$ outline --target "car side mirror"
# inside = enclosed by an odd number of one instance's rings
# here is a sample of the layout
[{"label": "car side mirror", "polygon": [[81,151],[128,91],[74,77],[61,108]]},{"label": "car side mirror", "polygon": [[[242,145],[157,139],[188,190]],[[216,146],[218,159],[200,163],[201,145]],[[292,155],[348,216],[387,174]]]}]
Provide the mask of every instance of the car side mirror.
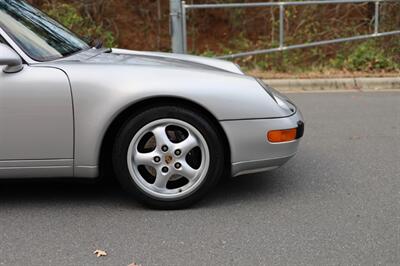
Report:
[{"label": "car side mirror", "polygon": [[4,44],[0,44],[0,66],[5,66],[2,71],[5,73],[16,73],[22,70],[23,68],[22,60],[20,56],[12,49],[8,46]]}]

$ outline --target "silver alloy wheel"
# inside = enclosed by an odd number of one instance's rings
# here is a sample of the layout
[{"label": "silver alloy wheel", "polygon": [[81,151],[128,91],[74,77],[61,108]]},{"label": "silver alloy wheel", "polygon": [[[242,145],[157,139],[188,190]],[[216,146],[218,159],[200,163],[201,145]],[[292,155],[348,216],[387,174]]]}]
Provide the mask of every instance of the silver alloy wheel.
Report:
[{"label": "silver alloy wheel", "polygon": [[[199,188],[206,176],[210,165],[210,152],[206,141],[200,132],[194,127],[188,123],[177,119],[162,119],[151,122],[142,128],[136,133],[131,142],[128,150],[127,161],[130,174],[135,183],[144,191],[157,199],[174,200],[181,198],[190,194]],[[169,186],[172,182],[174,186]]]}]

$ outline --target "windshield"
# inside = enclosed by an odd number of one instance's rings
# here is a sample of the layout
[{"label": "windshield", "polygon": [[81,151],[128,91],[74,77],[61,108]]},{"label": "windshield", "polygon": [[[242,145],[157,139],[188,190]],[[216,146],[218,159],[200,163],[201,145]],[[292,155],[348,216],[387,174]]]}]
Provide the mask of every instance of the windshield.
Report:
[{"label": "windshield", "polygon": [[85,42],[81,40],[61,25],[38,10],[23,1],[9,0],[0,0],[0,27],[3,28],[24,52],[36,61],[48,61],[58,59],[90,48]]}]

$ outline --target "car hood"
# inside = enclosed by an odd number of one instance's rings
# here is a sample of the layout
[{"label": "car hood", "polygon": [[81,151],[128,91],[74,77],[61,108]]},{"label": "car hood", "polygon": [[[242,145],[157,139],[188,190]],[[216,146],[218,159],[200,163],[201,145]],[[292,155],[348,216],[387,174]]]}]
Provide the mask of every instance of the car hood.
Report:
[{"label": "car hood", "polygon": [[147,52],[135,51],[120,49],[91,49],[72,56],[58,60],[66,62],[71,61],[77,61],[88,64],[99,64],[132,65],[154,66],[159,67],[172,67],[190,69],[200,69],[229,72],[244,75],[240,68],[231,62],[215,59],[201,57],[188,55],[164,53],[158,52]]},{"label": "car hood", "polygon": [[[281,102],[267,87],[263,88],[262,83],[254,78],[243,74],[236,65],[230,62],[193,56],[160,53],[140,52],[115,49],[111,50],[90,49],[64,59],[32,65],[32,67],[50,67],[60,69],[68,76],[75,104],[81,107],[82,112],[76,110],[77,114],[96,112],[92,106],[111,105],[115,110],[127,108],[138,101],[154,98],[173,98],[187,100],[205,108],[219,120],[261,119],[291,116],[296,109],[290,110],[283,98]],[[99,119],[103,116],[99,115]]]}]

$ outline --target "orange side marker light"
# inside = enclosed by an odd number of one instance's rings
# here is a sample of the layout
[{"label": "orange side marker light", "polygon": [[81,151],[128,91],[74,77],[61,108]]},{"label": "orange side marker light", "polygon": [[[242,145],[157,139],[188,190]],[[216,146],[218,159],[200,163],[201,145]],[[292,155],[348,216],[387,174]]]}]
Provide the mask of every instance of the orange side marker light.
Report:
[{"label": "orange side marker light", "polygon": [[281,130],[277,130],[269,131],[267,135],[268,142],[269,141],[273,143],[287,142],[295,140],[297,135],[297,128],[292,128],[294,129]]}]

